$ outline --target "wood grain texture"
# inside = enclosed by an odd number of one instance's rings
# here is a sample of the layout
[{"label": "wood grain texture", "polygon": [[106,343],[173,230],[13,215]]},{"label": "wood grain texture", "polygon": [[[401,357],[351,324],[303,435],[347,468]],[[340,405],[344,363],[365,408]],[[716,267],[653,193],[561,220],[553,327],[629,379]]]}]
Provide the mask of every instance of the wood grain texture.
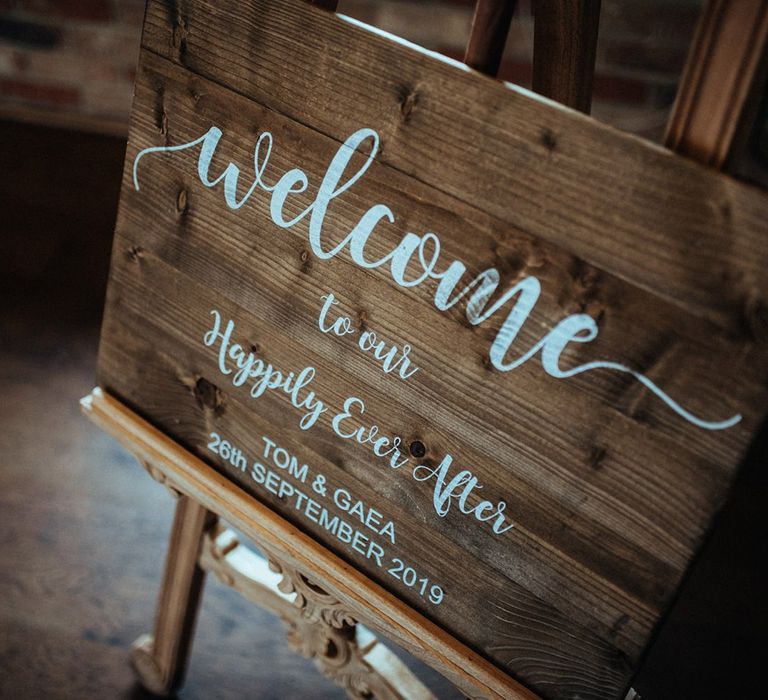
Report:
[{"label": "wood grain texture", "polygon": [[534,42],[532,87],[534,91],[567,106],[588,114],[591,109],[592,91],[601,4],[600,0],[536,0],[533,4],[534,14]]},{"label": "wood grain texture", "polygon": [[768,1],[742,2],[730,0],[710,0],[704,8],[691,46],[678,93],[667,127],[665,142],[672,149],[715,167],[722,167],[728,156],[737,132],[737,127],[762,61],[768,36]]},{"label": "wood grain texture", "polygon": [[477,0],[474,13],[468,42],[463,61],[472,68],[491,76],[496,76],[498,71],[505,47],[508,33],[516,5],[516,0]]},{"label": "wood grain texture", "polygon": [[[595,122],[389,40],[332,15],[289,0],[218,10],[197,2],[178,8],[149,3],[99,361],[99,383],[164,431],[374,581],[546,698],[617,698],[625,692],[634,668],[725,495],[741,455],[764,412],[767,378],[764,317],[767,206],[762,194]],[[393,231],[371,238],[366,253],[382,257],[405,232],[438,232],[446,259],[461,258],[472,273],[495,266],[508,284],[532,273],[541,281],[542,295],[514,346],[528,349],[566,314],[582,312],[597,318],[601,335],[591,344],[572,344],[562,358],[568,366],[606,357],[640,369],[699,415],[718,405],[724,417],[740,411],[745,419],[728,431],[704,431],[683,421],[627,375],[605,371],[554,381],[534,361],[503,375],[489,368],[488,347],[502,319],[471,326],[458,307],[442,315],[432,308],[429,285],[397,289],[382,268],[362,270],[345,255],[316,260],[309,250],[307,222],[282,230],[271,223],[269,198],[261,191],[236,211],[225,207],[220,188],[204,188],[196,176],[197,151],[158,155],[141,163],[139,192],[132,184],[132,161],[142,148],[193,141],[215,124],[223,130],[213,172],[232,160],[248,175],[257,134],[268,130],[276,139],[265,179],[273,183],[288,169],[301,166],[311,186],[288,200],[285,211],[296,215],[309,204],[339,143],[361,125],[378,129],[383,150],[365,177],[334,203],[330,237],[338,242],[373,202],[385,202],[399,217]],[[378,467],[361,447],[335,436],[326,421],[304,434],[286,397],[269,394],[253,401],[246,386],[234,387],[218,371],[216,352],[201,343],[213,309],[236,321],[238,340],[282,368],[316,367],[316,391],[338,411],[348,395],[364,396],[366,420],[425,448],[424,460],[434,465],[448,452],[479,476],[483,498],[506,501],[517,527],[500,538],[454,511],[438,519],[431,504],[431,485]],[[397,545],[391,550],[446,583],[447,599],[437,608],[392,581],[375,565],[205,449],[214,430],[255,458],[266,435],[397,522]],[[385,374],[354,343],[316,330],[321,296],[332,290],[341,312],[400,347],[408,343],[421,370],[405,383]]]},{"label": "wood grain texture", "polygon": [[[29,256],[31,243],[46,235],[57,240],[71,231],[75,220],[85,242],[44,285],[32,280],[16,282],[6,290],[0,314],[0,371],[5,392],[1,412],[0,520],[5,530],[0,576],[0,697],[93,700],[112,698],[152,699],[137,687],[127,661],[131,641],[151,627],[174,502],[109,435],[81,417],[75,401],[93,387],[101,309],[105,288],[125,147],[119,140],[44,129],[5,123],[0,161],[21,164],[29,155],[30,143],[47,155],[48,168],[30,167],[25,180],[5,183],[0,209],[12,213],[18,205],[17,192],[56,194],[57,216],[43,206],[25,209],[24,221],[5,220],[6,245],[15,246],[9,232],[18,226],[20,251]],[[716,528],[634,680],[642,696],[714,700],[761,697],[768,624],[768,608],[763,604],[768,578],[763,552],[768,522],[762,517],[768,480],[765,434]],[[212,578],[207,583],[188,677],[181,695],[185,700],[266,700],[342,698],[344,694],[286,646],[278,620]],[[421,666],[419,676],[441,700],[464,698],[445,679]],[[63,186],[90,196],[61,197]],[[111,196],[95,196],[105,188]]]}]

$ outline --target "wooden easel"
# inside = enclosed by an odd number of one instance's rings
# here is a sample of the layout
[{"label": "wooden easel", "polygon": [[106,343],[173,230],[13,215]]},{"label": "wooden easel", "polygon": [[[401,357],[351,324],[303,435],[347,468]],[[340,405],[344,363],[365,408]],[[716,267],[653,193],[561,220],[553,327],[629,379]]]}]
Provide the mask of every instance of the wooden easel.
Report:
[{"label": "wooden easel", "polygon": [[[134,644],[132,663],[144,687],[157,694],[169,694],[180,687],[186,667],[206,571],[212,573],[252,601],[281,617],[287,628],[289,642],[295,650],[315,660],[318,667],[353,697],[402,698],[429,698],[434,697],[388,649],[367,630],[378,631],[436,668],[467,694],[524,700],[537,697],[514,681],[256,501],[100,389],[96,389],[81,402],[86,415],[133,453],[153,478],[167,487],[178,498],[153,634],[143,636]],[[229,523],[258,545],[266,560],[249,551],[221,521]]]},{"label": "wooden easel", "polygon": [[[254,602],[283,619],[291,648],[314,660],[319,669],[356,698],[432,698],[432,694],[372,632],[388,637],[444,674],[467,695],[514,699],[535,698],[534,694],[268,509],[98,387],[80,403],[86,415],[133,453],[153,478],[167,487],[177,502],[153,634],[140,637],[134,645],[131,660],[144,687],[163,696],[181,687],[188,660],[205,577],[209,572]],[[696,37],[667,138],[672,147],[719,168],[725,161],[736,132],[736,125],[758,70],[768,28],[766,3],[741,4],[719,0],[709,4]],[[534,60],[534,90],[581,111],[589,112],[600,0],[579,0],[569,4],[540,0],[535,3],[536,37]],[[511,1],[479,0],[465,59],[467,65],[492,75],[497,71],[515,4]],[[259,547],[263,558],[246,548],[224,522],[242,532]],[[751,27],[750,42],[729,42],[729,32]],[[717,92],[723,74],[736,88],[730,93]],[[335,1],[314,2],[333,11]]]}]

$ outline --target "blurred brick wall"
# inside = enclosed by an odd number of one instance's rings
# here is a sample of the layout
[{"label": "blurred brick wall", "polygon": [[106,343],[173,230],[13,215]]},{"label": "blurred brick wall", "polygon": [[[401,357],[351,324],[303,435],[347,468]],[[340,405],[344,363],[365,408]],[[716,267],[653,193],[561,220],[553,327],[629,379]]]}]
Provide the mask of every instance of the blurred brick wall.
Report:
[{"label": "blurred brick wall", "polygon": [[126,132],[145,0],[0,0],[0,115],[81,126],[87,129],[119,133]]},{"label": "blurred brick wall", "polygon": [[[126,130],[144,0],[0,0],[0,115],[69,124],[92,129],[120,133]],[[603,0],[595,86],[594,116],[626,130],[659,139],[671,103],[702,0]],[[473,3],[469,0],[339,0],[339,11],[455,58],[460,58],[469,32]],[[500,77],[525,85],[530,84],[533,25],[529,0],[519,0]]]}]

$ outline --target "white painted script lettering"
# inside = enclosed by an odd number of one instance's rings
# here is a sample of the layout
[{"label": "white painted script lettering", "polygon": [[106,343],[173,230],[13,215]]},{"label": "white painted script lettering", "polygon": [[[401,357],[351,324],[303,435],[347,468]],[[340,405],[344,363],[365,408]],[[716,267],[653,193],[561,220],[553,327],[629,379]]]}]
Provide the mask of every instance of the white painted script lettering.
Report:
[{"label": "white painted script lettering", "polygon": [[345,400],[343,410],[335,415],[331,423],[332,428],[338,437],[348,440],[353,440],[362,445],[367,445],[376,456],[383,459],[389,456],[389,464],[391,468],[398,469],[409,462],[409,458],[401,456],[401,438],[397,436],[391,437],[380,434],[379,426],[374,424],[369,426],[360,425],[355,418],[356,415],[363,416],[365,409],[365,404],[360,398],[352,396]]},{"label": "white painted script lettering", "polygon": [[[410,353],[412,347],[408,344],[404,344],[401,350],[397,345],[388,346],[386,342],[377,338],[375,331],[365,329],[360,335],[357,344],[360,350],[371,354],[381,366],[384,373],[388,374],[396,370],[399,376],[405,380],[409,378],[418,371],[418,367],[411,366]],[[345,316],[339,316],[333,321],[328,320],[328,315],[331,307],[338,304],[333,294],[330,293],[321,297],[324,301],[318,319],[318,326],[323,333],[331,332],[340,337],[357,332],[350,318]]]},{"label": "white painted script lettering", "polygon": [[[395,214],[383,203],[374,203],[339,243],[328,248],[324,243],[323,228],[325,217],[332,203],[363,177],[375,159],[379,146],[379,134],[371,128],[362,128],[350,135],[333,156],[311,203],[295,217],[286,220],[284,211],[287,198],[308,191],[310,178],[299,168],[288,169],[272,187],[264,179],[273,145],[273,136],[268,132],[261,133],[255,145],[253,163],[253,182],[238,199],[239,167],[230,162],[221,174],[212,178],[210,172],[213,155],[223,135],[218,127],[214,126],[201,136],[185,144],[145,148],[136,155],[133,164],[133,185],[139,191],[138,168],[143,157],[155,153],[172,153],[200,146],[198,177],[204,186],[214,188],[223,182],[224,202],[233,210],[239,209],[259,190],[270,196],[270,215],[276,226],[287,230],[309,215],[309,243],[313,253],[319,260],[327,260],[345,251],[356,265],[367,270],[387,266],[392,280],[401,287],[415,287],[431,280],[437,282],[433,303],[437,309],[445,312],[467,296],[465,315],[471,324],[479,325],[509,305],[506,318],[492,340],[489,355],[491,364],[500,372],[513,371],[540,353],[543,370],[553,378],[564,379],[595,370],[610,370],[631,375],[681,417],[702,429],[719,430],[735,426],[742,418],[738,414],[723,420],[706,420],[690,412],[642,373],[615,361],[597,360],[566,369],[560,366],[561,355],[570,343],[589,343],[597,337],[598,329],[594,319],[585,314],[572,314],[560,321],[530,348],[514,357],[508,358],[520,330],[534,309],[541,292],[540,280],[532,275],[519,280],[489,306],[489,301],[501,285],[501,275],[495,267],[479,272],[469,283],[464,282],[467,267],[459,260],[452,260],[440,271],[441,246],[439,237],[431,231],[420,235],[407,231],[395,247],[378,259],[371,259],[367,244],[379,226],[391,226],[395,221]],[[367,146],[367,155],[348,173],[353,157],[361,152]],[[260,385],[270,389],[275,379],[264,377]],[[415,266],[420,272],[408,278],[407,271]],[[249,376],[253,368],[238,370]]]},{"label": "white painted script lettering", "polygon": [[413,477],[418,481],[425,481],[432,478],[436,481],[433,494],[433,503],[435,510],[440,517],[446,517],[455,499],[461,512],[468,515],[472,515],[479,521],[483,522],[492,521],[492,529],[497,534],[502,534],[512,529],[515,524],[507,523],[504,513],[507,507],[506,502],[502,501],[496,503],[486,500],[481,500],[476,506],[471,506],[467,501],[473,492],[482,488],[477,479],[469,470],[464,469],[449,479],[448,475],[453,459],[451,455],[446,455],[438,466],[433,468],[426,465],[419,465],[413,468]]},{"label": "white painted script lettering", "polygon": [[[304,430],[310,429],[327,409],[324,403],[318,399],[314,391],[307,389],[313,380],[316,373],[315,368],[310,366],[304,367],[297,376],[293,371],[286,373],[261,359],[252,351],[246,352],[242,346],[231,341],[235,326],[234,321],[229,320],[222,331],[222,315],[216,310],[212,310],[211,314],[214,318],[213,327],[204,334],[203,341],[208,348],[219,344],[218,367],[222,375],[231,375],[231,381],[234,386],[242,386],[246,381],[253,380],[250,391],[251,398],[258,398],[264,395],[267,391],[278,390],[288,395],[293,406],[303,411],[300,427]],[[231,364],[233,363],[237,369],[236,373]]]}]

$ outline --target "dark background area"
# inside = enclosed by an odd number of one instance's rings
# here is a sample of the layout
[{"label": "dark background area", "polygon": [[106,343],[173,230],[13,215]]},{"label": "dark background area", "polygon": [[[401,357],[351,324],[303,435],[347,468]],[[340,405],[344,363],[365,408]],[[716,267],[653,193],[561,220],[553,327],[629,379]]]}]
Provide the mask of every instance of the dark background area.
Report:
[{"label": "dark background area", "polygon": [[[77,400],[93,388],[100,318],[125,145],[125,126],[143,2],[7,2],[0,0],[0,133],[0,533],[0,698],[147,698],[134,682],[127,660],[130,643],[151,626],[174,501],[123,450],[80,415]],[[762,675],[768,653],[768,580],[766,516],[768,433],[764,428],[747,457],[729,499],[672,610],[653,643],[634,683],[645,699],[764,698]],[[237,594],[212,580],[207,588],[184,698],[341,698],[344,694],[288,649],[279,622],[240,599]],[[596,104],[596,116],[646,136],[659,138],[692,28],[698,2],[605,2],[598,75],[604,76]],[[424,22],[437,3],[342,1],[341,8],[417,40],[451,54],[466,28],[467,2],[448,2],[440,28]],[[522,3],[520,27],[507,56],[506,76],[526,82],[527,3]],[[457,696],[434,672],[419,668],[439,697]]]}]

